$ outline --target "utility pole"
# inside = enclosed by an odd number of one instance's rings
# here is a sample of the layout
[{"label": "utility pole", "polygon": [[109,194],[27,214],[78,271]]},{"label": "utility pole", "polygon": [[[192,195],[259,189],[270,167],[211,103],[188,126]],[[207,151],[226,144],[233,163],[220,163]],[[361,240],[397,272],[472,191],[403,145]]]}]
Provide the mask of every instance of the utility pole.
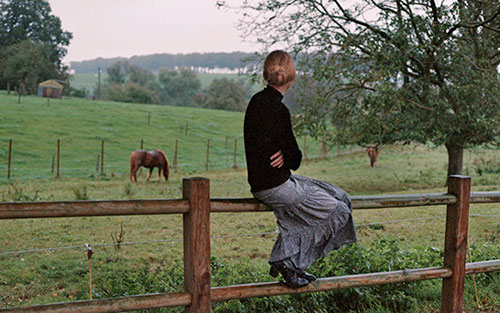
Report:
[{"label": "utility pole", "polygon": [[97,99],[100,99],[101,97],[101,69],[102,68],[98,67],[98,84],[97,95]]}]

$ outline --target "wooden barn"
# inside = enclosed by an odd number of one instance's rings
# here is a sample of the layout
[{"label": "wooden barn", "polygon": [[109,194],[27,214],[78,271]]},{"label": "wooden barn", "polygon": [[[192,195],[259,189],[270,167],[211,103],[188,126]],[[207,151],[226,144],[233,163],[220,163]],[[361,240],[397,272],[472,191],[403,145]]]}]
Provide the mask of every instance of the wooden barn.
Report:
[{"label": "wooden barn", "polygon": [[63,89],[63,85],[54,80],[48,80],[39,84],[38,91],[38,95],[39,97],[52,98],[61,98],[62,93]]}]

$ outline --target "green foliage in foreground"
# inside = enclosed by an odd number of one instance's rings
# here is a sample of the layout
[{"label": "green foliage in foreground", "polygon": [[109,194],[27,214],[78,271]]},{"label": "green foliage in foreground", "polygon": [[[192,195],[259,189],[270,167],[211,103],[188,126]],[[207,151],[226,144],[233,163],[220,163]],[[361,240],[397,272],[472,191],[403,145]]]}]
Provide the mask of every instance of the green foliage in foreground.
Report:
[{"label": "green foliage in foreground", "polygon": [[[389,285],[347,289],[335,291],[235,300],[214,304],[214,312],[226,313],[235,312],[247,313],[258,312],[301,312],[299,313],[314,312],[375,312],[421,312],[425,310],[439,307],[441,288],[440,280],[431,280],[418,282],[401,283]],[[443,254],[441,250],[433,247],[426,248],[418,247],[407,250],[401,248],[399,240],[383,238],[368,246],[356,244],[346,246],[318,261],[311,268],[311,272],[320,277],[327,277],[409,269],[422,267],[441,266]],[[164,269],[165,261],[159,266],[146,265],[135,271],[124,270],[111,271],[100,277],[93,294],[97,298],[124,296],[136,294],[179,291],[183,290],[183,277],[181,264],[174,264]],[[220,286],[267,281],[273,280],[267,273],[268,267],[251,265],[248,261],[242,260],[230,264],[217,257],[212,257],[212,286]],[[500,291],[500,273],[487,273],[475,276],[482,297],[492,296]],[[480,246],[472,247],[476,259],[491,259],[498,256],[499,244],[486,243]],[[472,280],[466,279],[466,303],[473,303],[472,292]],[[183,308],[158,309],[153,312],[183,312]],[[489,305],[498,307],[500,303],[489,303]]]}]

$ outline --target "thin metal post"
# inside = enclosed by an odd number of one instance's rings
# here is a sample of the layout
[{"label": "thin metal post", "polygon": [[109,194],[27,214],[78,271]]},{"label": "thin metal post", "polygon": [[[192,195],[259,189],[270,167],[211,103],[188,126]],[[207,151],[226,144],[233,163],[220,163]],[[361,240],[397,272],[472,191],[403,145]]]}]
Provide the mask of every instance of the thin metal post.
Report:
[{"label": "thin metal post", "polygon": [[56,163],[56,177],[57,179],[60,178],[60,139],[57,139],[57,146]]},{"label": "thin metal post", "polygon": [[12,139],[9,139],[9,143],[8,158],[8,164],[7,179],[10,179],[11,165],[12,146]]},{"label": "thin metal post", "polygon": [[104,175],[104,140],[102,140],[101,143],[101,161],[100,159],[101,165],[101,175]]},{"label": "thin metal post", "polygon": [[176,138],[175,143],[175,147],[174,158],[173,162],[174,172],[177,173],[178,159],[177,161],[178,149],[178,141]]},{"label": "thin metal post", "polygon": [[238,168],[237,161],[237,139],[235,139],[234,144],[234,153],[233,155],[234,159],[234,163],[233,168],[237,169]]},{"label": "thin metal post", "polygon": [[210,170],[209,169],[209,159],[210,143],[210,139],[207,140],[207,145],[206,160],[206,171]]}]

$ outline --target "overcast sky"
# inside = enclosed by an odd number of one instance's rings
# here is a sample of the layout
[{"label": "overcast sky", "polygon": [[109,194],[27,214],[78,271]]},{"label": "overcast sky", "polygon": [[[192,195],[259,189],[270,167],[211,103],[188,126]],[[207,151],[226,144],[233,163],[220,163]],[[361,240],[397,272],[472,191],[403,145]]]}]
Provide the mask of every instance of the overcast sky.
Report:
[{"label": "overcast sky", "polygon": [[236,12],[232,10],[216,9],[215,0],[64,0],[49,0],[53,13],[61,19],[64,30],[72,32],[73,38],[69,46],[65,62],[85,60],[100,57],[126,57],[158,53],[222,52],[242,51],[251,52],[258,50],[254,44],[243,42],[235,27],[238,19]]}]

